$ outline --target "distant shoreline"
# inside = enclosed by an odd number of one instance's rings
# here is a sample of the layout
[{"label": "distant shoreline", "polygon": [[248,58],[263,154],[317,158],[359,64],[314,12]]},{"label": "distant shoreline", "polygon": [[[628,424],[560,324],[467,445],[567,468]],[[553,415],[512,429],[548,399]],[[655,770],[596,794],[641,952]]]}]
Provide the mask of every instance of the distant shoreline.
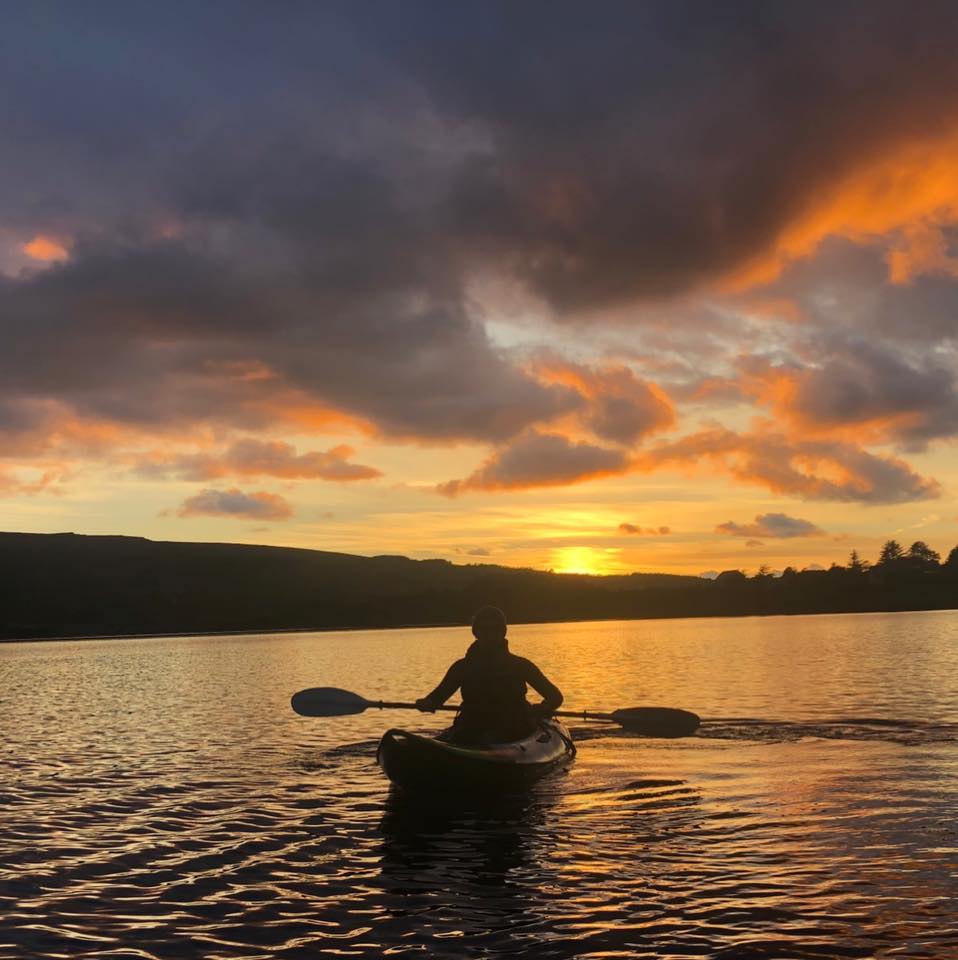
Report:
[{"label": "distant shoreline", "polygon": [[[0,638],[0,644],[63,642],[77,642],[101,640],[135,640],[261,636],[276,634],[341,633],[436,629],[466,629],[470,624],[459,622],[415,623],[397,625],[373,626],[300,628],[267,628],[212,631],[197,631],[87,635],[44,637]],[[958,607],[923,607],[912,609],[753,613],[732,615],[688,614],[680,616],[632,617],[597,617],[512,621],[511,626],[542,624],[635,622],[690,620],[739,620],[756,618],[838,616],[867,616],[877,614],[889,615],[919,613],[958,613]]]},{"label": "distant shoreline", "polygon": [[561,574],[487,564],[456,565],[444,560],[415,560],[391,555],[367,557],[307,550],[241,545],[151,541],[140,538],[0,533],[0,580],[5,595],[0,608],[0,642],[22,642],[203,637],[398,629],[458,628],[470,622],[473,612],[488,603],[504,609],[511,623],[565,623],[933,610],[958,608],[958,546],[944,564],[926,547],[914,556],[903,555],[868,566],[854,556],[848,567],[799,571],[787,567],[778,578],[763,570],[751,578],[739,570],[725,570],[714,579],[643,573],[601,576]]},{"label": "distant shoreline", "polygon": [[152,639],[198,637],[253,636],[257,635],[276,634],[351,632],[367,630],[388,630],[421,629],[468,626],[460,623],[424,623],[371,627],[360,626],[352,627],[328,627],[264,628],[208,631],[184,631],[172,632],[104,634],[0,638],[0,643],[68,642],[102,640],[139,639]]}]

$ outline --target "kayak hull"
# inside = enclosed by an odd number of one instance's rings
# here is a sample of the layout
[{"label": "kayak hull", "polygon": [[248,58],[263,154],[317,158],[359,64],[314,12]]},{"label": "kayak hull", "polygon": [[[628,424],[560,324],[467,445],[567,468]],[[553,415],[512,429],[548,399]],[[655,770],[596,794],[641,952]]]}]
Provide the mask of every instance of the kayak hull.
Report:
[{"label": "kayak hull", "polygon": [[511,743],[482,746],[463,746],[393,728],[383,735],[377,751],[377,760],[383,771],[393,784],[407,790],[438,792],[458,792],[478,790],[499,791],[522,788],[534,782],[571,759],[575,752],[570,732],[559,721],[552,720],[540,723],[535,732],[525,739]]}]

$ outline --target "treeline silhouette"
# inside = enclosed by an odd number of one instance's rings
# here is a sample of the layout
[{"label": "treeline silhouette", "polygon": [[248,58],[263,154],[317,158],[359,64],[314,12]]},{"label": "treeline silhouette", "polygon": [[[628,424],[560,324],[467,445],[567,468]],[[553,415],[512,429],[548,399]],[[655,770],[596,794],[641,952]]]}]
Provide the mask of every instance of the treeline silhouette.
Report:
[{"label": "treeline silhouette", "polygon": [[920,541],[907,550],[890,540],[872,565],[853,552],[847,564],[824,570],[786,570],[777,576],[765,567],[752,577],[737,570],[726,570],[714,579],[658,574],[599,576],[560,574],[486,564],[456,565],[443,560],[414,560],[397,556],[364,557],[304,549],[222,544],[155,542],[141,538],[3,533],[0,537],[0,639],[14,639],[250,631],[367,628],[468,623],[476,608],[489,602],[506,608],[513,622],[933,609],[958,607],[958,546],[945,560]]}]

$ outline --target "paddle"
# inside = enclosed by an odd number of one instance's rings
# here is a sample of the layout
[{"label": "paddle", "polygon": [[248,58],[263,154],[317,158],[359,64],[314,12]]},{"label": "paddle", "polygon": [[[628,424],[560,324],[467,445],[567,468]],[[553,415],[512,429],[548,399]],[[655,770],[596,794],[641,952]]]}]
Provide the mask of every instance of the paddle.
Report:
[{"label": "paddle", "polygon": [[[605,713],[563,710],[555,711],[555,715],[589,721],[613,722],[632,732],[651,737],[680,737],[694,734],[700,723],[699,717],[691,712],[672,708],[650,707],[634,707]],[[292,707],[298,714],[311,717],[327,717],[359,714],[370,708],[389,709],[418,709],[413,702],[370,701],[356,693],[336,688],[312,688],[295,693],[291,701]],[[456,705],[441,705],[438,710],[454,712],[460,708]]]}]

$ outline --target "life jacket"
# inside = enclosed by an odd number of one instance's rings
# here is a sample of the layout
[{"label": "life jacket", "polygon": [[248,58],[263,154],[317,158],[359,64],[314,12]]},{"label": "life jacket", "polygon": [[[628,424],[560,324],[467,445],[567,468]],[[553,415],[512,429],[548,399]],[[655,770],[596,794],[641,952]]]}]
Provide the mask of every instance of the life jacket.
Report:
[{"label": "life jacket", "polygon": [[526,683],[518,658],[509,651],[507,642],[504,638],[502,644],[493,646],[475,641],[465,655],[461,687],[462,707],[456,722],[458,733],[464,738],[484,740],[488,742],[503,742],[523,738],[536,727],[529,713],[529,705],[526,699]]}]

